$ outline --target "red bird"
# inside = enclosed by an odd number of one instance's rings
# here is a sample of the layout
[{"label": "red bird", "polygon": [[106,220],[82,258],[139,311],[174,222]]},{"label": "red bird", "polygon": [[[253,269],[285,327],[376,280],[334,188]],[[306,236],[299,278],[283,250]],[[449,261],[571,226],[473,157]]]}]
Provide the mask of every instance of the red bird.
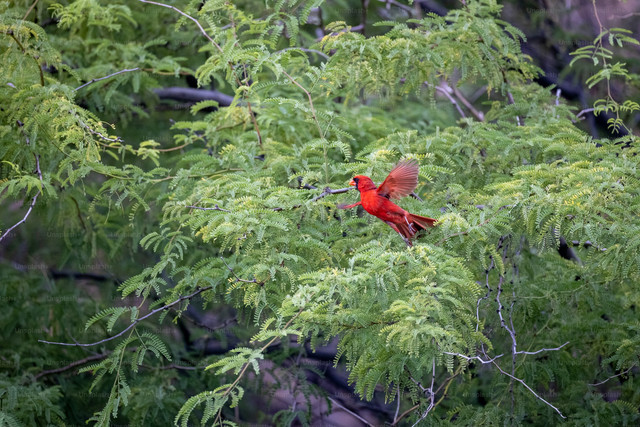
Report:
[{"label": "red bird", "polygon": [[408,246],[412,246],[411,240],[419,230],[434,226],[437,219],[411,214],[389,200],[392,199],[400,199],[410,194],[417,187],[419,168],[417,161],[413,160],[406,160],[400,162],[395,166],[381,185],[377,188],[369,177],[361,175],[355,176],[348,185],[354,185],[360,193],[361,201],[350,205],[337,205],[341,209],[349,209],[361,205],[370,214],[379,218],[401,235]]}]

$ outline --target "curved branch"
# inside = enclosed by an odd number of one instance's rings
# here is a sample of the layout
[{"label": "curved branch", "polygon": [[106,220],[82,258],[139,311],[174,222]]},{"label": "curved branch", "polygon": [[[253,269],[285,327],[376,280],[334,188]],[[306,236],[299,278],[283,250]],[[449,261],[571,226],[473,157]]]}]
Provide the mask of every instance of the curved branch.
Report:
[{"label": "curved branch", "polygon": [[202,288],[189,295],[180,297],[178,300],[152,311],[144,316],[137,319],[126,328],[119,333],[115,335],[96,342],[83,344],[81,343],[71,343],[53,342],[42,340],[38,340],[38,342],[48,344],[65,346],[90,347],[110,341],[122,335],[133,328],[140,322],[157,313],[167,309],[183,301],[194,297],[204,291],[211,290],[214,286],[207,286],[209,287]]},{"label": "curved branch", "polygon": [[[41,194],[41,190],[39,190],[32,199],[31,203],[24,217],[14,225],[4,232],[0,237],[0,242],[10,234],[10,232],[21,224],[25,222],[32,211],[34,207],[39,195]],[[43,181],[42,174],[40,169],[39,156],[35,154],[36,162],[36,171],[38,175],[40,181],[43,186]]]},{"label": "curved branch", "polygon": [[214,41],[204,29],[197,19],[196,19],[184,12],[177,8],[173,6],[162,3],[146,0],[137,0],[143,3],[147,3],[171,9],[175,11],[190,20],[194,22],[198,27],[200,31],[211,43],[213,45],[218,49],[220,53],[223,53],[223,49]]}]

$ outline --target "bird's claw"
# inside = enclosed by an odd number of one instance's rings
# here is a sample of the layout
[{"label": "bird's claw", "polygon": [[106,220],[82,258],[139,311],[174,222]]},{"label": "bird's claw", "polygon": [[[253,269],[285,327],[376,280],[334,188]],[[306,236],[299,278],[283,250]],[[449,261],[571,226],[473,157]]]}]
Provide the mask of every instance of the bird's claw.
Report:
[{"label": "bird's claw", "polygon": [[406,217],[405,215],[405,222],[406,222],[408,226],[410,231],[415,234],[417,231],[413,225],[414,224],[410,223]]}]

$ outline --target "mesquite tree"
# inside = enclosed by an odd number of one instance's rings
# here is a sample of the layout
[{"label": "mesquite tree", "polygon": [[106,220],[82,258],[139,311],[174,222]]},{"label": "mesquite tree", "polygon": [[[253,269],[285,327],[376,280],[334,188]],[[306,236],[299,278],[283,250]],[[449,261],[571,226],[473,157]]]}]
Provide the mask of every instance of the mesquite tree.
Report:
[{"label": "mesquite tree", "polygon": [[[591,12],[598,22],[596,38],[576,48],[570,70],[579,70],[594,97],[593,107],[581,111],[560,98],[562,91],[537,84],[543,72],[523,49],[526,34],[501,18],[502,6],[494,0],[465,0],[436,15],[430,3],[299,0],[271,2],[214,0],[176,1],[0,1],[0,126],[1,276],[0,425],[73,424],[189,425],[365,423],[403,425],[517,423],[637,424],[640,395],[633,382],[639,355],[640,193],[637,124],[637,41],[623,28],[613,27],[594,2]],[[422,234],[410,249],[390,227],[359,210],[337,210],[338,203],[354,203],[359,196],[346,185],[353,175],[363,174],[380,183],[395,162],[415,158],[420,164],[419,184],[413,197],[398,202],[410,212],[439,219],[436,227]],[[594,113],[609,120],[601,139],[584,131],[579,118]]]}]

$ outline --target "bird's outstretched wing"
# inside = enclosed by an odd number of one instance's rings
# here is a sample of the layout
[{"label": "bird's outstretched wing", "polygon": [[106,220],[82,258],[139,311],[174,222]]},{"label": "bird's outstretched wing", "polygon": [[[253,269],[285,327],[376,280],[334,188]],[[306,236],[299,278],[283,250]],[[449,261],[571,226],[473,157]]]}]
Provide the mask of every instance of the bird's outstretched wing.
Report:
[{"label": "bird's outstretched wing", "polygon": [[413,159],[400,161],[392,170],[384,181],[377,190],[377,193],[382,196],[388,198],[399,199],[407,196],[417,187],[418,181],[419,166],[417,161]]}]

